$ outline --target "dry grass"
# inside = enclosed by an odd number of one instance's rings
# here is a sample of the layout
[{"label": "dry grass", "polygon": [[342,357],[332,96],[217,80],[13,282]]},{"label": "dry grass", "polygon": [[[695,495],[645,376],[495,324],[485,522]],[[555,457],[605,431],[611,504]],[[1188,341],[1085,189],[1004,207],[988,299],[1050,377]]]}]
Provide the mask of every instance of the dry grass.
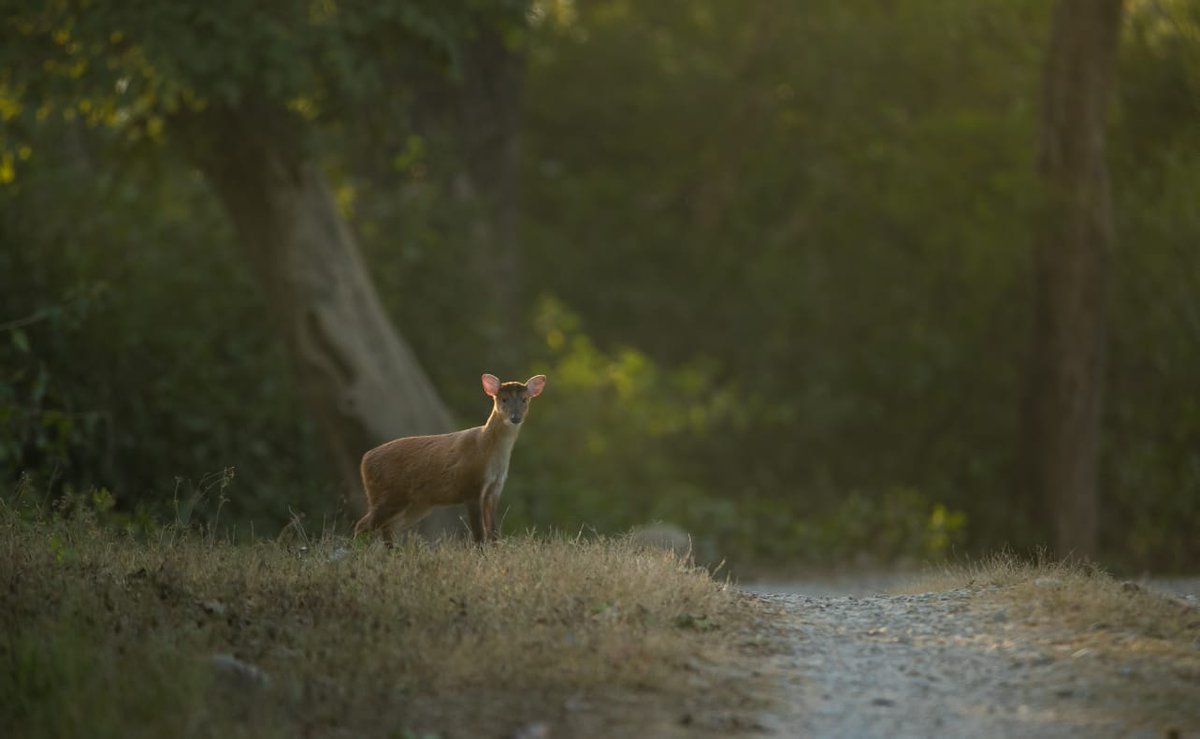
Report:
[{"label": "dry grass", "polygon": [[1093,631],[1112,629],[1151,638],[1190,649],[1200,646],[1200,611],[1175,598],[1152,591],[1134,583],[1118,581],[1099,568],[1084,563],[1062,562],[1029,562],[1004,553],[975,563],[952,565],[919,579],[904,589],[909,592],[944,590],[972,587],[994,590],[998,599],[1008,602],[1027,623],[1052,623],[1072,629]]},{"label": "dry grass", "polygon": [[1085,660],[1099,711],[1143,718],[1148,725],[1181,726],[1200,731],[1200,607],[1131,582],[1119,581],[1092,565],[1067,562],[1026,562],[1010,555],[998,555],[978,563],[951,566],[920,579],[903,589],[907,592],[926,592],[966,588],[978,590],[975,607],[993,617],[982,621],[1001,620],[1005,639],[1017,638],[1043,647],[1056,661]]},{"label": "dry grass", "polygon": [[[84,521],[25,522],[0,504],[0,734],[11,736],[201,736],[205,735],[502,736],[536,720],[572,735],[607,734],[622,726],[659,722],[668,733],[689,705],[734,710],[754,701],[746,690],[728,690],[737,673],[710,667],[738,664],[737,636],[755,614],[753,603],[676,556],[620,541],[516,537],[482,551],[470,545],[409,543],[390,552],[377,544],[355,547],[338,538],[235,545],[167,529],[153,543],[137,542]],[[214,667],[212,656],[226,653],[267,673],[267,685]]]}]

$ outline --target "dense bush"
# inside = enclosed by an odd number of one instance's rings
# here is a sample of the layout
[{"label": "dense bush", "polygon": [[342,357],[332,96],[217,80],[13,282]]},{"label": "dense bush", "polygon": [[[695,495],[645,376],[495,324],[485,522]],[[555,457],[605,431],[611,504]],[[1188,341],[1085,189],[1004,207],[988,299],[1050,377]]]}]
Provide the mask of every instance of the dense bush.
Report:
[{"label": "dense bush", "polygon": [[232,514],[266,518],[265,525],[286,520],[288,508],[333,508],[323,496],[333,497],[311,423],[299,412],[293,378],[264,314],[263,301],[232,246],[228,227],[202,182],[167,156],[154,167],[113,165],[103,136],[66,126],[48,129],[39,144],[36,167],[0,192],[5,244],[0,253],[0,315],[15,317],[0,341],[0,458],[9,483],[23,476],[48,495],[107,486],[125,507],[167,514],[176,498],[186,499],[205,486],[204,480],[233,469]]}]

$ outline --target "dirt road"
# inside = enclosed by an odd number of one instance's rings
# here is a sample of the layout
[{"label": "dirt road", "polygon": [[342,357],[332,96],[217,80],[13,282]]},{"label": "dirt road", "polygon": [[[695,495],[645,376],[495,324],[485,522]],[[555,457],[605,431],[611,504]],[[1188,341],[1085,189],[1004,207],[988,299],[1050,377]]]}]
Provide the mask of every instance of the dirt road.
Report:
[{"label": "dirt road", "polygon": [[780,711],[760,722],[767,731],[780,736],[843,737],[1169,737],[1200,736],[1200,675],[1180,672],[1148,655],[1118,659],[1089,649],[1073,649],[1071,635],[1021,621],[978,588],[909,595],[831,595],[829,583],[750,587],[776,612],[777,637],[790,646],[763,665],[781,687]]}]

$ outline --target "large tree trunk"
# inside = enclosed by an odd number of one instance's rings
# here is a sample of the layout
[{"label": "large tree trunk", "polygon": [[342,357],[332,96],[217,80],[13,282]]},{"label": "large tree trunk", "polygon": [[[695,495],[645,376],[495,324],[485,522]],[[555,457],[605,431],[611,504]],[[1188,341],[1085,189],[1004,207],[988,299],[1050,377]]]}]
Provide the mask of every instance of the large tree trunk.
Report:
[{"label": "large tree trunk", "polygon": [[1049,198],[1034,249],[1035,289],[1035,322],[1027,428],[1032,491],[1038,509],[1053,531],[1055,549],[1061,554],[1094,555],[1098,536],[1098,489],[1097,473],[1104,366],[1106,285],[1111,234],[1109,189],[1104,157],[1106,117],[1120,26],[1121,0],[1061,0],[1056,7],[1046,64],[1038,168]]},{"label": "large tree trunk", "polygon": [[452,428],[450,416],[408,345],[392,327],[366,271],[352,232],[340,215],[322,173],[293,146],[287,116],[269,111],[246,112],[223,110],[174,122],[188,153],[212,185],[234,225],[240,243],[255,272],[299,376],[307,405],[319,424],[338,473],[355,507],[361,499],[358,465],[364,451],[398,436],[446,432]]}]

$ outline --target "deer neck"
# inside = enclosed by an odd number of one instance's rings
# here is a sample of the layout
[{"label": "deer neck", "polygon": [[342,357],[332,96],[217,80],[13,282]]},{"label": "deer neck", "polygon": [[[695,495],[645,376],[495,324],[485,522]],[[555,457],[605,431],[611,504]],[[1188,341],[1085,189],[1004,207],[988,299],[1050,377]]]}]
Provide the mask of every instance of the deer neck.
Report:
[{"label": "deer neck", "polygon": [[481,437],[489,459],[503,463],[507,462],[520,431],[520,425],[512,425],[504,422],[503,417],[494,410],[482,429]]}]

